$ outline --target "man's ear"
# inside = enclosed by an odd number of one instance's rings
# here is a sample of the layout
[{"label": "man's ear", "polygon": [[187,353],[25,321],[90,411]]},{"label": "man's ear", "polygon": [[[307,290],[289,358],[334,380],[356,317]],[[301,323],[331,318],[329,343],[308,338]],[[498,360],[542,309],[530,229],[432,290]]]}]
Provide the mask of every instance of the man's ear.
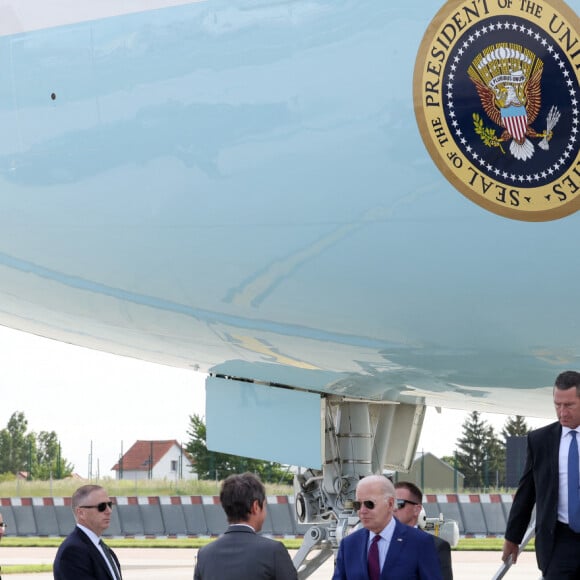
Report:
[{"label": "man's ear", "polygon": [[259,500],[254,500],[251,506],[251,511],[249,512],[253,515],[257,514],[261,510],[261,506],[260,505]]}]

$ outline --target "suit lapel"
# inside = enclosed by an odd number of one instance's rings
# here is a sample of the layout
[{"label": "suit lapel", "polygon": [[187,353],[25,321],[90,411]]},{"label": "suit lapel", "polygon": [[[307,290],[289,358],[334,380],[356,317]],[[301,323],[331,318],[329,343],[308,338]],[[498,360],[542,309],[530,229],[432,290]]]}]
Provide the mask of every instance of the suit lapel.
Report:
[{"label": "suit lapel", "polygon": [[117,580],[112,576],[108,566],[103,557],[97,548],[86,534],[77,525],[76,530],[80,538],[87,546],[88,550],[92,552],[93,558],[98,564],[106,574],[112,580]]},{"label": "suit lapel", "polygon": [[551,443],[552,445],[551,455],[552,457],[552,473],[557,474],[559,473],[559,453],[560,443],[562,432],[562,428],[560,423],[557,423],[554,430]]},{"label": "suit lapel", "polygon": [[547,478],[548,486],[545,493],[558,493],[559,454],[560,441],[562,429],[560,424],[557,422],[552,425],[548,437],[545,437],[545,443],[542,447],[542,452],[549,457],[540,457],[540,461],[544,461],[546,468],[544,475]]},{"label": "suit lapel", "polygon": [[368,578],[368,551],[369,531],[363,528],[359,536],[360,545],[357,550],[359,559],[358,565],[360,570],[365,570],[365,578],[369,579]]},{"label": "suit lapel", "polygon": [[403,547],[406,540],[407,531],[404,525],[402,524],[395,518],[395,529],[389,545],[381,575],[381,579],[384,579],[388,578],[388,570],[392,568],[400,556]]}]

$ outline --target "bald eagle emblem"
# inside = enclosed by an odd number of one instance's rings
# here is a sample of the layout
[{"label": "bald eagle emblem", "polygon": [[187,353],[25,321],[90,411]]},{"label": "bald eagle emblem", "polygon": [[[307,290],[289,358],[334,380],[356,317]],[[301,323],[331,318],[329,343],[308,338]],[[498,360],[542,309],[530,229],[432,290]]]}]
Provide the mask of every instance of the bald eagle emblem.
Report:
[{"label": "bald eagle emblem", "polygon": [[494,128],[485,127],[482,118],[475,112],[473,116],[475,130],[486,146],[499,148],[505,154],[502,144],[509,142],[509,150],[512,156],[521,161],[526,161],[534,157],[535,149],[532,138],[540,139],[539,146],[545,150],[549,149],[549,142],[553,136],[553,130],[560,117],[560,113],[556,107],[552,106],[546,118],[546,129],[539,134],[532,126],[537,119],[541,106],[541,79],[543,71],[543,61],[530,50],[519,45],[510,43],[499,43],[487,47],[475,57],[468,69],[468,74],[475,86],[484,111],[491,121],[504,130],[498,137]]}]

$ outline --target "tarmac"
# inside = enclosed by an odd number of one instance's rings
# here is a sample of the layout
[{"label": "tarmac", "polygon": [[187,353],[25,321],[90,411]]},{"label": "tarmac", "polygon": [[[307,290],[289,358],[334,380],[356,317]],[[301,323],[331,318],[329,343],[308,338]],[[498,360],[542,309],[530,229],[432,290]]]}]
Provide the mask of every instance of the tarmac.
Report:
[{"label": "tarmac", "polygon": [[[124,580],[192,580],[195,558],[197,550],[193,549],[143,548],[117,548],[115,551],[121,563]],[[492,580],[501,566],[501,552],[476,552],[452,551],[454,580]],[[18,564],[52,564],[57,548],[20,548],[4,547],[0,545],[0,564],[4,566]],[[541,576],[536,566],[535,554],[531,551],[521,554],[516,565],[511,567],[504,578],[508,580],[538,580]],[[314,573],[310,576],[310,580],[331,580],[334,562],[330,559]],[[35,574],[17,574],[3,575],[8,580],[53,580],[53,573],[39,573]]]}]

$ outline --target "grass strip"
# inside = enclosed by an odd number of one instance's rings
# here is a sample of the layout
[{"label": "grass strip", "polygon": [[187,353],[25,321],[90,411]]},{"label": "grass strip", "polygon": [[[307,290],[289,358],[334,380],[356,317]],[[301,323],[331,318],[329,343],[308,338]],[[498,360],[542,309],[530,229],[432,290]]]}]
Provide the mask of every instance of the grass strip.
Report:
[{"label": "grass strip", "polygon": [[52,564],[39,564],[29,565],[23,564],[25,565],[3,565],[1,571],[3,575],[17,574],[21,574],[44,573],[52,571]]},{"label": "grass strip", "polygon": [[[114,548],[149,548],[196,549],[202,547],[211,542],[213,538],[170,538],[161,537],[157,538],[107,538],[107,544]],[[3,537],[2,547],[58,547],[65,538],[57,537]],[[501,551],[503,547],[503,538],[461,538],[454,550],[461,551]],[[280,541],[290,550],[298,550],[302,544],[302,539],[281,539]],[[527,547],[525,551],[533,551],[534,547],[533,539]]]}]

